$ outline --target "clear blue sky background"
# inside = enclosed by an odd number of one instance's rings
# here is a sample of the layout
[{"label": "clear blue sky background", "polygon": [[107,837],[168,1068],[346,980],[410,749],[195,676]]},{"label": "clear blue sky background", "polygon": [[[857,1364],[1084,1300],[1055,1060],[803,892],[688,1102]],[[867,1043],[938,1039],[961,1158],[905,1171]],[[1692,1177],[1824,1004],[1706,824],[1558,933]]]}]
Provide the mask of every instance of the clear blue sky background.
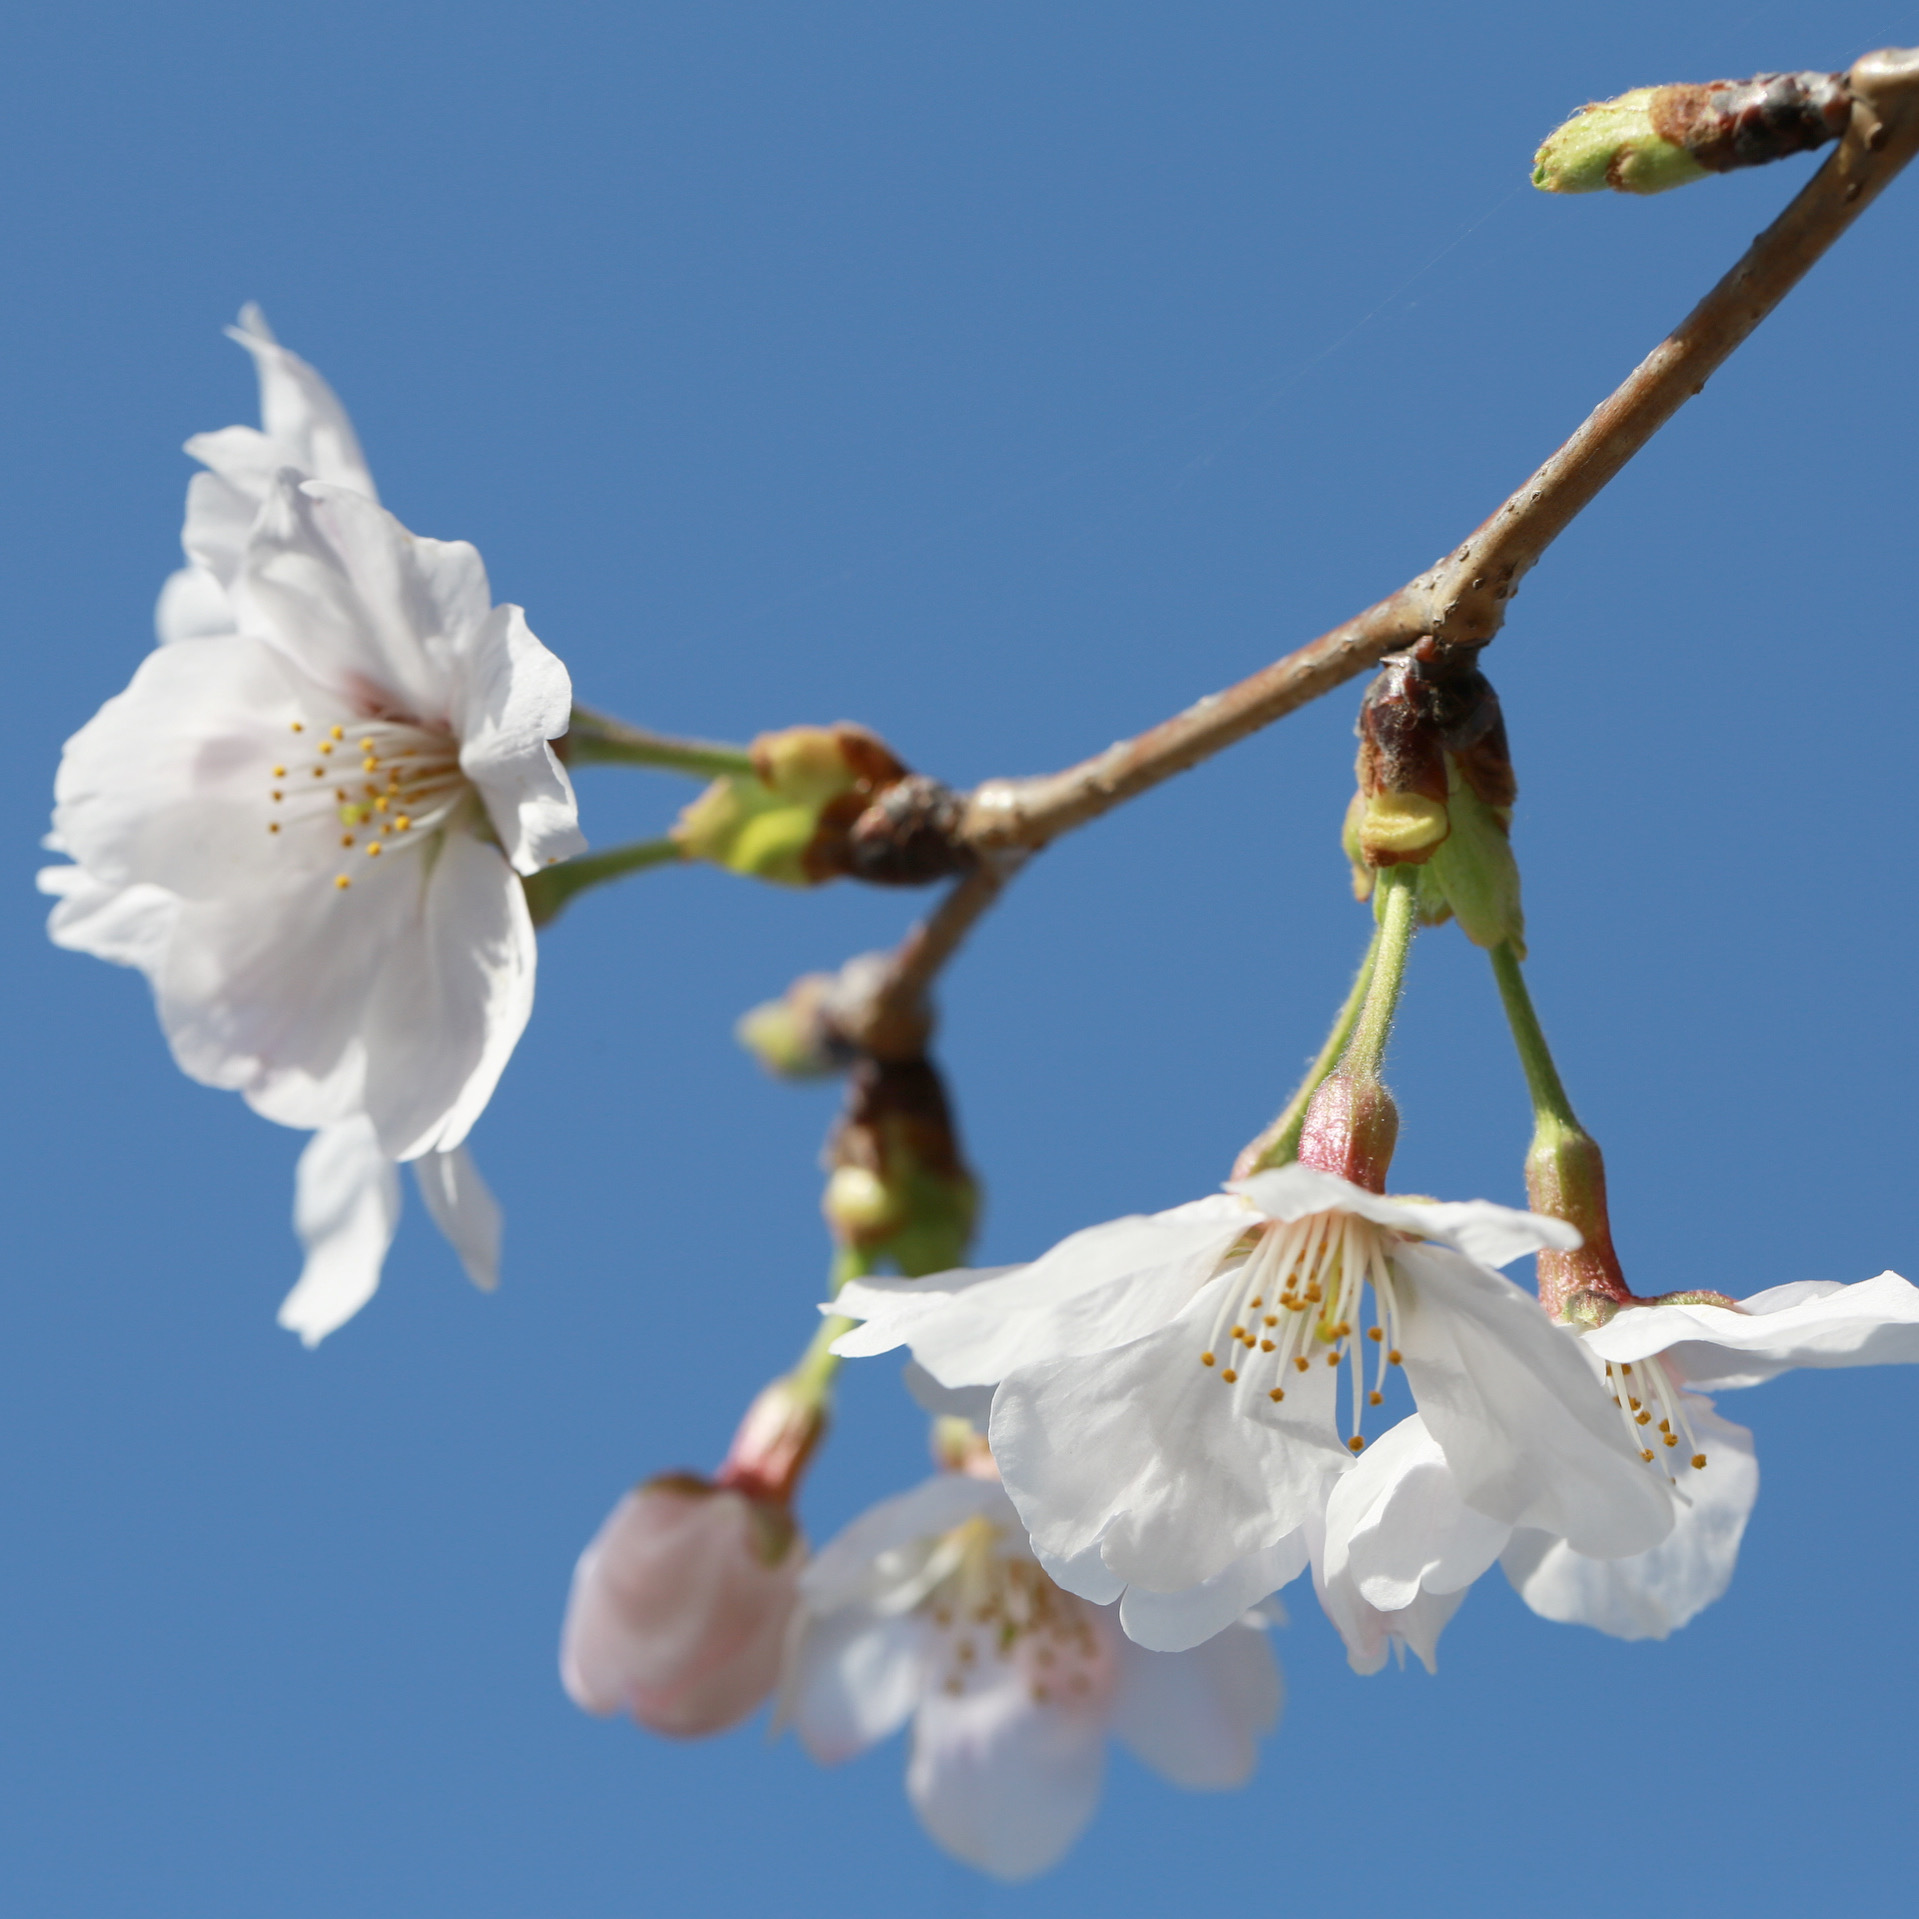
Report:
[{"label": "clear blue sky background", "polygon": [[[741,1008],[902,928],[912,896],[775,892],[677,871],[581,903],[547,940],[534,1025],[473,1143],[510,1214],[504,1289],[473,1294],[414,1202],[374,1305],[315,1354],[277,1330],[296,1139],[173,1071],[139,979],[47,947],[31,880],[59,745],[136,666],[178,534],[188,433],[253,417],[249,367],[219,329],[251,297],[350,404],[388,503],[418,532],[471,539],[591,701],[660,727],[727,735],[851,716],[954,782],[1063,764],[1229,681],[1395,586],[1466,532],[1673,323],[1810,171],[1805,159],[1650,202],[1547,200],[1525,184],[1534,143],[1574,105],[1642,82],[1844,64],[1913,32],[1910,9],[1852,0],[1600,7],[1214,4],[100,4],[71,0],[0,28],[9,719],[4,804],[7,1244],[0,1385],[0,1911],[205,1919],[1177,1911],[1209,1899],[1483,1915],[1911,1911],[1919,1530],[1909,1463],[1919,1380],[1895,1372],[1791,1378],[1728,1406],[1759,1430],[1765,1484],[1734,1593],[1669,1644],[1631,1647],[1536,1620],[1493,1578],[1450,1628],[1439,1672],[1354,1678],[1308,1596],[1280,1643],[1292,1700],[1248,1793],[1188,1800],[1122,1761],[1081,1850],[1037,1889],[1002,1893],[936,1855],[904,1807],[898,1745],[829,1775],[757,1726],[689,1750],[577,1714],[557,1687],[553,1647],[572,1558],[625,1484],[657,1468],[715,1463],[743,1401],[806,1337],[825,1255],[813,1157],[835,1095],[768,1083],[728,1039]],[[1488,662],[1514,731],[1538,993],[1579,1103],[1610,1152],[1620,1242],[1642,1291],[1919,1271],[1912,1198],[1912,596],[1919,179],[1906,178],[1547,558]],[[1081,1223],[1206,1191],[1288,1088],[1363,940],[1335,839],[1349,784],[1354,688],[1073,839],[1032,868],[950,978],[942,1049],[990,1200],[982,1254],[1017,1259]],[[1396,1057],[1406,1189],[1518,1200],[1527,1114],[1480,957],[1449,931],[1422,943]],[[804,1507],[816,1538],[922,1471],[922,1427],[883,1362],[855,1375]],[[592,772],[581,788],[601,843],[662,827],[685,790],[658,776]]]}]

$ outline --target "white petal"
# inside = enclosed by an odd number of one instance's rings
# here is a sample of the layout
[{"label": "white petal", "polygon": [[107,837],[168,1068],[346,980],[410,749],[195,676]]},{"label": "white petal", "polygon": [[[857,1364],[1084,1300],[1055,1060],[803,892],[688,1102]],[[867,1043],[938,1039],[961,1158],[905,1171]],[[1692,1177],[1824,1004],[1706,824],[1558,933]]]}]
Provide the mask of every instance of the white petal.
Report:
[{"label": "white petal", "polygon": [[449,832],[434,859],[409,940],[391,942],[365,1013],[366,1105],[391,1156],[400,1159],[457,1146],[483,1111],[531,1013],[538,950],[522,887],[497,850],[462,832]]},{"label": "white petal", "polygon": [[1443,1450],[1463,1500],[1490,1518],[1553,1532],[1594,1556],[1613,1557],[1649,1549],[1669,1532],[1673,1513],[1663,1477],[1647,1470],[1622,1433],[1616,1410],[1569,1333],[1552,1325],[1537,1302],[1502,1276],[1446,1249],[1429,1245],[1400,1248],[1392,1257],[1400,1282],[1400,1344],[1414,1397],[1428,1430]]},{"label": "white petal", "polygon": [[1891,1271],[1853,1285],[1814,1283],[1779,1288],[1751,1297],[1737,1311],[1718,1306],[1673,1304],[1621,1309],[1608,1324],[1583,1336],[1589,1349],[1605,1360],[1630,1362],[1665,1351],[1686,1380],[1713,1387],[1754,1384],[1790,1367],[1822,1368],[1919,1362],[1919,1289]]},{"label": "white petal", "polygon": [[391,515],[357,493],[306,482],[290,469],[277,474],[256,521],[232,594],[241,629],[274,645],[319,684],[333,689],[359,712],[379,711],[425,725],[449,724],[454,645],[485,621],[492,608],[484,568],[472,546],[414,537]]},{"label": "white petal", "polygon": [[1241,1786],[1250,1776],[1256,1760],[1256,1741],[1275,1727],[1282,1705],[1282,1680],[1265,1631],[1252,1622],[1235,1622],[1190,1651],[1165,1654],[1127,1645],[1121,1651],[1118,1688],[1112,1711],[1111,1731],[1135,1756],[1170,1782],[1187,1789],[1220,1790]]},{"label": "white petal", "polygon": [[886,1604],[895,1576],[885,1562],[895,1551],[922,1541],[931,1542],[978,1514],[1017,1524],[1010,1503],[999,1485],[962,1474],[942,1473],[865,1511],[818,1553],[800,1576],[800,1596],[810,1612],[819,1616],[852,1603]]},{"label": "white petal", "polygon": [[1330,1553],[1337,1558],[1339,1541],[1362,1599],[1383,1612],[1394,1612],[1412,1605],[1422,1590],[1436,1593],[1459,1592],[1490,1568],[1508,1542],[1512,1528],[1465,1505],[1441,1450],[1417,1414],[1394,1427],[1373,1444],[1335,1488],[1327,1504],[1326,1527]]},{"label": "white petal", "polygon": [[1274,1405],[1263,1392],[1241,1392],[1199,1362],[1215,1318],[1221,1288],[1241,1283],[1235,1273],[1210,1283],[1166,1328],[1112,1351],[1020,1369],[1004,1379],[995,1398],[989,1436],[1005,1485],[1039,1549],[1068,1562],[1099,1541],[1107,1566],[1127,1579],[1166,1592],[1194,1585],[1295,1529],[1321,1498],[1325,1481],[1348,1457],[1334,1430],[1332,1370],[1314,1366]]},{"label": "white petal", "polygon": [[231,605],[219,580],[202,565],[193,564],[173,572],[163,585],[155,610],[156,639],[163,645],[210,637],[232,637],[237,631]]},{"label": "white petal", "polygon": [[500,841],[516,870],[528,874],[586,849],[569,776],[548,742],[568,731],[572,705],[571,682],[564,665],[531,633],[518,606],[500,606],[460,637],[451,654],[453,684],[450,718],[461,744],[461,768],[478,788]]},{"label": "white petal", "polygon": [[902,1371],[902,1379],[911,1397],[930,1417],[961,1417],[983,1432],[989,1419],[994,1388],[988,1386],[944,1387],[917,1362],[909,1361]]},{"label": "white petal", "polygon": [[1098,1544],[1093,1544],[1071,1558],[1060,1558],[1034,1546],[1034,1557],[1055,1584],[1095,1605],[1104,1606],[1119,1600],[1127,1589],[1126,1581],[1106,1566]]},{"label": "white petal", "polygon": [[874,1357],[907,1345],[918,1325],[943,1316],[956,1294],[1026,1268],[1019,1266],[961,1270],[914,1279],[877,1277],[849,1281],[832,1300],[819,1303],[818,1310],[824,1316],[842,1315],[864,1322],[836,1340],[831,1350],[841,1358]]},{"label": "white petal", "polygon": [[412,1162],[420,1193],[436,1225],[454,1248],[469,1279],[483,1291],[492,1292],[498,1286],[502,1224],[501,1209],[463,1145],[447,1152],[428,1152]]},{"label": "white petal", "polygon": [[351,1120],[316,1133],[303,1151],[297,1166],[294,1223],[307,1255],[299,1281],[283,1302],[277,1320],[310,1348],[360,1310],[377,1288],[384,1259],[399,1219],[400,1195],[395,1167],[380,1151],[371,1126],[362,1120]]},{"label": "white petal", "polygon": [[953,1856],[1001,1880],[1016,1881],[1042,1872],[1064,1856],[1096,1810],[1104,1763],[1101,1716],[1090,1710],[1032,1703],[1023,1680],[1011,1672],[1004,1683],[953,1697],[937,1691],[927,1696],[916,1717],[907,1780],[908,1794],[928,1834]]},{"label": "white petal", "polygon": [[43,868],[36,876],[39,890],[59,898],[48,920],[49,938],[62,948],[85,952],[117,964],[134,966],[152,978],[172,937],[179,910],[178,898],[164,888],[142,884],[112,886],[102,883],[78,865]]},{"label": "white petal", "polygon": [[945,1386],[994,1384],[1016,1365],[1105,1350],[1138,1337],[1180,1312],[1251,1219],[1244,1208],[1223,1195],[1156,1215],[1125,1218],[1077,1233],[1031,1264],[988,1278],[965,1276],[971,1283],[916,1297],[908,1289],[859,1284],[843,1289],[836,1309],[870,1316],[875,1323],[835,1347],[850,1356],[910,1343],[915,1358]]},{"label": "white petal", "polygon": [[282,463],[298,467],[309,478],[351,489],[377,500],[374,484],[347,413],[326,381],[303,359],[277,344],[257,305],[249,303],[228,335],[251,352],[258,372],[264,433],[282,450]]},{"label": "white petal", "polygon": [[1494,1266],[1548,1247],[1575,1248],[1581,1242],[1577,1231],[1560,1221],[1486,1201],[1442,1202],[1377,1195],[1320,1169],[1294,1164],[1257,1173],[1228,1187],[1268,1217],[1286,1222],[1326,1210],[1344,1210],[1379,1224],[1449,1244]]},{"label": "white petal", "polygon": [[[1436,1671],[1436,1649],[1439,1636],[1470,1590],[1469,1585],[1447,1593],[1420,1592],[1410,1605],[1387,1613],[1369,1603],[1360,1592],[1339,1537],[1323,1537],[1314,1561],[1314,1581],[1324,1611],[1346,1644],[1350,1667],[1364,1676],[1379,1672],[1393,1646],[1412,1650],[1429,1673]],[[1323,1530],[1313,1521],[1316,1534]]]},{"label": "white petal", "polygon": [[1309,1544],[1304,1526],[1264,1549],[1246,1555],[1199,1584],[1176,1592],[1158,1592],[1136,1585],[1127,1588],[1119,1609],[1124,1634],[1137,1646],[1158,1653],[1177,1654],[1199,1646],[1225,1631],[1261,1600],[1285,1586],[1307,1568]]},{"label": "white petal", "polygon": [[1708,1463],[1703,1470],[1684,1470],[1681,1489],[1691,1502],[1680,1506],[1672,1534],[1652,1551],[1631,1558],[1598,1560],[1583,1556],[1550,1535],[1529,1531],[1516,1534],[1502,1561],[1511,1582],[1535,1613],[1562,1623],[1582,1623],[1622,1639],[1665,1638],[1722,1595],[1731,1580],[1743,1531],[1759,1486],[1751,1432],[1716,1415],[1707,1399],[1686,1395],[1685,1406]]},{"label": "white petal", "polygon": [[914,1710],[924,1686],[926,1624],[918,1615],[892,1616],[854,1605],[820,1619],[801,1612],[788,1653],[780,1718],[791,1724],[812,1758],[831,1765],[849,1759],[897,1730]]}]

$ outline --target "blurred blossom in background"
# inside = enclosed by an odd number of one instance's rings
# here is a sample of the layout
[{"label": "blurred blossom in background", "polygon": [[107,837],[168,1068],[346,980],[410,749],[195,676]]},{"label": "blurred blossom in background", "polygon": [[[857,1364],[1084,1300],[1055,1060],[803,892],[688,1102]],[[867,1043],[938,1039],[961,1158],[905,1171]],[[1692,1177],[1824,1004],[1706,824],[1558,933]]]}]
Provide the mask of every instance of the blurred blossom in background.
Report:
[{"label": "blurred blossom in background", "polygon": [[[905,1805],[897,1746],[824,1772],[758,1721],[691,1747],[576,1711],[554,1660],[578,1551],[635,1481],[719,1459],[742,1406],[810,1335],[827,1259],[816,1154],[838,1091],[773,1084],[729,1036],[741,1011],[900,932],[920,899],[841,886],[799,896],[673,869],[579,901],[541,941],[539,1004],[472,1142],[507,1218],[499,1291],[477,1293],[420,1206],[406,1212],[377,1297],[314,1353],[273,1323],[301,1262],[288,1213],[299,1140],[175,1071],[140,980],[54,950],[33,884],[59,747],[138,666],[177,546],[188,434],[254,416],[253,371],[220,331],[252,299],[349,407],[385,504],[420,535],[469,540],[590,703],[667,730],[722,738],[850,718],[951,782],[1060,766],[1225,684],[1396,586],[1467,532],[1681,316],[1817,164],[1811,156],[1648,202],[1535,194],[1533,148],[1577,104],[1651,82],[1846,65],[1911,22],[1855,0],[1604,9],[1073,5],[919,8],[75,5],[0,28],[11,653],[19,692],[5,765],[9,1251],[0,1381],[5,1473],[0,1904],[24,1914],[419,1915],[1152,1911],[1267,1867],[1258,1841],[1326,1802],[1261,1882],[1288,1905],[1610,1915],[1626,1881],[1566,1864],[1590,1844],[1697,1914],[1906,1909],[1919,1659],[1885,1610],[1919,1578],[1919,1524],[1900,1494],[1912,1385],[1898,1370],[1792,1375],[1741,1398],[1766,1474],[1731,1593],[1666,1642],[1628,1645],[1538,1619],[1495,1577],[1452,1620],[1437,1666],[1358,1679],[1313,1604],[1274,1634],[1289,1704],[1244,1793],[1177,1797],[1119,1748],[1078,1851],[1030,1890],[993,1888],[932,1849]],[[1644,1293],[1919,1271],[1910,1218],[1913,910],[1900,687],[1910,645],[1919,180],[1906,176],[1543,561],[1486,659],[1512,734],[1534,993],[1609,1167],[1620,1252]],[[1286,1095],[1366,937],[1340,851],[1357,684],[1067,841],[1031,867],[944,983],[940,1051],[986,1197],[980,1263],[1028,1259],[1085,1222],[1206,1192]],[[1450,928],[1422,940],[1390,1072],[1406,1123],[1394,1187],[1520,1203],[1528,1109],[1482,960]],[[883,1361],[851,1369],[798,1516],[816,1541],[925,1473],[924,1420]],[[662,831],[689,791],[669,778],[585,769],[580,818],[595,845]]]}]

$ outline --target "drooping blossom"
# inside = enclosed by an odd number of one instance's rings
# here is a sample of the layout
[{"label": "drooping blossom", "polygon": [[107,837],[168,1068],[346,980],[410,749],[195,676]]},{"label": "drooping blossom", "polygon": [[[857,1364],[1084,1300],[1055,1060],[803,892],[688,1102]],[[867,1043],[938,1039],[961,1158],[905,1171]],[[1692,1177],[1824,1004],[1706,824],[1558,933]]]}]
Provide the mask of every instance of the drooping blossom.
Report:
[{"label": "drooping blossom", "polygon": [[927,1833],[950,1854],[1004,1881],[1028,1878],[1060,1860],[1097,1808],[1108,1737],[1178,1786],[1218,1790],[1242,1785],[1254,1767],[1257,1739],[1276,1723],[1281,1695],[1278,1671],[1259,1621],[1236,1622],[1195,1650],[1177,1654],[1147,1652],[1126,1638],[1111,1607],[1094,1606],[1057,1586],[1040,1566],[1004,1490],[988,1478],[948,1472],[873,1508],[826,1547],[803,1575],[782,1688],[782,1711],[814,1758],[831,1764],[859,1753],[912,1721],[907,1793]]},{"label": "drooping blossom", "polygon": [[546,741],[564,731],[571,702],[567,676],[511,607],[493,607],[479,557],[468,546],[417,539],[379,508],[349,421],[323,379],[275,342],[251,308],[235,333],[259,365],[265,431],[235,426],[188,443],[209,468],[191,483],[184,540],[190,564],[167,583],[156,617],[164,644],[65,749],[49,845],[75,862],[43,871],[55,942],[141,969],[149,978],[176,1061],[194,1078],[239,1090],[266,1116],[302,1128],[371,1127],[384,1167],[340,1136],[309,1146],[298,1205],[309,1264],[282,1317],[312,1343],[372,1293],[397,1202],[391,1162],[413,1158],[430,1209],[482,1285],[497,1269],[498,1211],[459,1150],[524,1025],[533,990],[534,938],[516,877],[581,847],[569,783]]},{"label": "drooping blossom", "polygon": [[713,1481],[686,1471],[657,1476],[624,1494],[576,1563],[562,1627],[559,1668],[566,1692],[583,1710],[602,1715],[625,1712],[653,1731],[676,1737],[705,1736],[744,1719],[774,1691],[807,1548],[791,1509],[794,1492],[824,1425],[819,1401],[778,1380],[759,1395],[742,1422],[725,1463]]},{"label": "drooping blossom", "polygon": [[[1364,1444],[1364,1421],[1399,1366],[1466,1500],[1507,1525],[1541,1528],[1601,1558],[1647,1550],[1672,1528],[1668,1485],[1644,1471],[1575,1343],[1493,1265],[1578,1236],[1560,1222],[1490,1204],[1391,1199],[1310,1165],[1291,1165],[1239,1181],[1224,1195],[1075,1234],[1028,1267],[907,1282],[868,1279],[845,1288],[833,1309],[866,1321],[835,1348],[850,1357],[904,1346],[944,1388],[995,1385],[989,1435],[1005,1484],[1044,1563],[1065,1588],[1099,1604],[1120,1598],[1128,1632],[1165,1650],[1195,1643],[1306,1563],[1309,1525]],[[1338,1429],[1338,1397],[1350,1404],[1346,1434]]]}]

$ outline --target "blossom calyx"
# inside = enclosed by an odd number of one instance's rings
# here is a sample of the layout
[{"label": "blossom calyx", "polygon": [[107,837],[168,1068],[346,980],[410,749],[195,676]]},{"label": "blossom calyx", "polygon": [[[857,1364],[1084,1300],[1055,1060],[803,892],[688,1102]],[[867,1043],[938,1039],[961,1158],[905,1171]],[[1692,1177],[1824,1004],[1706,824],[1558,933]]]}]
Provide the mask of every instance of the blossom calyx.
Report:
[{"label": "blossom calyx", "polygon": [[1846,74],[1803,72],[1764,74],[1748,80],[1639,88],[1605,102],[1588,105],[1546,139],[1535,156],[1533,184],[1546,192],[1580,193],[1605,189],[1638,194],[1657,193],[1704,178],[1707,174],[1767,163],[1828,142],[1844,132],[1852,105]]},{"label": "blossom calyx", "polygon": [[1525,1168],[1529,1202],[1535,1212],[1567,1222],[1578,1230],[1583,1241],[1576,1250],[1545,1249],[1536,1256],[1539,1297],[1552,1318],[1582,1325],[1600,1324],[1620,1305],[1635,1302],[1611,1239],[1603,1156],[1596,1142],[1578,1126],[1546,1115],[1538,1124]]},{"label": "blossom calyx", "polygon": [[1344,837],[1360,899],[1371,897],[1377,870],[1401,864],[1419,868],[1419,918],[1430,925],[1455,917],[1470,940],[1489,949],[1509,939],[1524,953],[1519,874],[1507,838],[1516,789],[1498,697],[1474,662],[1476,652],[1429,642],[1387,661],[1361,704],[1357,794],[1348,812]]},{"label": "blossom calyx", "polygon": [[946,788],[909,770],[875,734],[856,725],[842,721],[830,727],[796,727],[761,735],[752,745],[753,772],[725,775],[684,809],[673,833],[688,857],[704,859],[737,873],[779,884],[809,886],[847,875],[882,884],[918,884],[962,869],[972,858],[957,836],[963,802]]},{"label": "blossom calyx", "polygon": [[829,1179],[822,1208],[838,1242],[872,1259],[887,1259],[909,1277],[949,1269],[962,1263],[978,1215],[979,1189],[960,1153],[956,1130],[940,1076],[925,1058],[900,1061],[863,1058],[850,1075],[846,1107],[826,1146]]},{"label": "blossom calyx", "polygon": [[1341,1070],[1329,1076],[1316,1090],[1308,1108],[1299,1145],[1298,1163],[1334,1175],[1368,1191],[1383,1194],[1399,1126],[1397,1107],[1386,1087],[1377,1078],[1355,1076]]}]

